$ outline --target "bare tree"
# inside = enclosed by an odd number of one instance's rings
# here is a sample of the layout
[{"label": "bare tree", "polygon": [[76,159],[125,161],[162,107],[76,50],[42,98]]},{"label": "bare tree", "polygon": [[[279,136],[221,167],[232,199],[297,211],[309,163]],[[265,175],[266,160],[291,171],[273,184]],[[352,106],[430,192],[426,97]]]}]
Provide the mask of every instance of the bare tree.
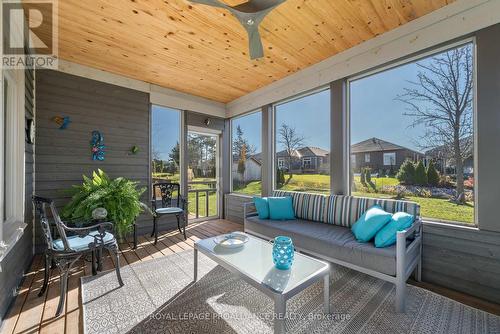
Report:
[{"label": "bare tree", "polygon": [[153,173],[157,173],[158,172],[157,167],[157,165],[160,159],[160,154],[158,150],[154,148],[153,147],[151,154],[152,152],[152,159],[153,169]]},{"label": "bare tree", "polygon": [[413,118],[412,126],[422,125],[426,127],[426,133],[421,137],[420,147],[426,149],[434,149],[455,163],[457,202],[464,203],[464,181],[463,172],[464,160],[471,155],[473,144],[473,69],[472,46],[466,45],[434,56],[430,60],[417,63],[419,69],[416,81],[409,81],[411,87],[404,88],[404,93],[395,98],[408,106],[405,115]]},{"label": "bare tree", "polygon": [[287,161],[289,172],[288,179],[286,183],[288,183],[293,176],[292,171],[292,163],[294,159],[297,155],[297,150],[304,145],[305,138],[297,133],[296,129],[287,125],[283,123],[279,130],[279,138],[278,142],[285,147],[287,157]]}]

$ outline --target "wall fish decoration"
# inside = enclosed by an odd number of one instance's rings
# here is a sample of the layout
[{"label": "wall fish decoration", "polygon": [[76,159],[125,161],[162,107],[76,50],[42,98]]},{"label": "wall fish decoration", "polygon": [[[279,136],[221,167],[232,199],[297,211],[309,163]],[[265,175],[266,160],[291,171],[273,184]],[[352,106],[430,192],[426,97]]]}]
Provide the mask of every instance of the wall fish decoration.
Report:
[{"label": "wall fish decoration", "polygon": [[63,130],[66,129],[71,121],[69,116],[63,116],[65,117],[57,116],[56,116],[51,119],[55,122],[55,123],[59,125],[59,129]]},{"label": "wall fish decoration", "polygon": [[106,146],[104,144],[104,140],[102,135],[99,131],[95,130],[92,133],[91,145],[92,159],[92,160],[97,161],[104,161],[105,154],[105,150]]}]

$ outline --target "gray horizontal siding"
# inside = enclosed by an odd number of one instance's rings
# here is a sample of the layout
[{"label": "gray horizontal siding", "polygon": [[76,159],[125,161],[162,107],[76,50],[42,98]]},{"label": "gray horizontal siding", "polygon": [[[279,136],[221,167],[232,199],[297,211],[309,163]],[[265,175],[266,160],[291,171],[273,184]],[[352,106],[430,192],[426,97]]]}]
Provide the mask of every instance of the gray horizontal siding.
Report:
[{"label": "gray horizontal siding", "polygon": [[243,224],[243,205],[244,203],[252,201],[251,197],[234,194],[226,194],[224,197],[224,217],[229,220],[235,222]]},{"label": "gray horizontal siding", "polygon": [[[103,170],[111,177],[125,177],[139,182],[139,187],[147,187],[142,200],[149,205],[149,116],[149,94],[55,71],[44,70],[37,72],[37,104],[36,191],[37,195],[52,198],[60,210],[70,199],[67,191],[71,186],[82,182],[82,175],[89,175],[99,168]],[[91,132],[96,129],[102,133],[106,147],[105,161],[92,161],[90,148]],[[60,130],[52,120],[53,116],[70,116],[71,122],[66,130]],[[143,213],[137,220],[140,231],[151,230],[151,217]],[[40,237],[40,231],[37,225],[36,232],[37,249],[42,249],[43,241]],[[139,146],[139,152],[134,155],[129,152],[133,145]]]},{"label": "gray horizontal siding", "polygon": [[456,227],[426,223],[424,227],[423,246],[423,277],[424,281],[444,286],[448,288],[467,293],[496,303],[500,303],[500,248],[500,233],[467,228]]}]

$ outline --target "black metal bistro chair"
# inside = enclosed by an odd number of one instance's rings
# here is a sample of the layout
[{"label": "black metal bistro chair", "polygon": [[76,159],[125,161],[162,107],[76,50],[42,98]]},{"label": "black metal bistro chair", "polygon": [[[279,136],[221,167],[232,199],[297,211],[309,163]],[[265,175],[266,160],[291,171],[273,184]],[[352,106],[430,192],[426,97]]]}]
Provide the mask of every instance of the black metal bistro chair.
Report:
[{"label": "black metal bistro chair", "polygon": [[[52,262],[59,269],[60,275],[60,293],[59,302],[56,313],[56,317],[60,315],[64,305],[66,296],[68,276],[73,265],[78,260],[83,256],[103,249],[107,249],[115,262],[117,278],[120,286],[124,285],[121,277],[119,261],[118,246],[115,237],[111,232],[113,229],[113,224],[108,222],[97,224],[82,228],[74,228],[66,226],[61,219],[54,204],[53,200],[45,198],[34,196],[33,202],[39,215],[43,233],[47,244],[47,248],[44,255],[45,259],[45,269],[43,286],[38,295],[42,296],[47,289],[50,271]],[[51,224],[48,219],[46,208],[47,204],[50,207],[55,225],[56,230],[59,237],[54,240],[51,230]]]},{"label": "black metal bistro chair", "polygon": [[[158,231],[157,220],[162,216],[168,216],[175,215],[179,232],[186,238],[186,227],[187,223],[186,206],[187,201],[185,199],[180,193],[180,183],[161,182],[153,184],[153,196],[152,200],[153,222],[153,229],[151,237],[155,237],[154,245],[156,244],[158,239]],[[156,196],[159,192],[161,196],[161,201],[157,200]],[[181,231],[181,220],[183,229]]]}]

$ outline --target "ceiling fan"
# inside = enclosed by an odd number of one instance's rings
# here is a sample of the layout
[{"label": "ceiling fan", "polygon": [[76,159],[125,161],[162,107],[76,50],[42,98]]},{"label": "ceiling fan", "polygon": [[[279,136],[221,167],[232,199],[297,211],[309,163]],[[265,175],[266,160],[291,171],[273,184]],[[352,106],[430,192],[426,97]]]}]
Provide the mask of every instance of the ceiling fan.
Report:
[{"label": "ceiling fan", "polygon": [[248,0],[248,1],[235,6],[230,6],[219,0],[189,0],[192,2],[227,9],[237,18],[248,33],[250,58],[255,59],[260,58],[264,56],[262,43],[258,28],[259,25],[268,13],[286,0]]}]

